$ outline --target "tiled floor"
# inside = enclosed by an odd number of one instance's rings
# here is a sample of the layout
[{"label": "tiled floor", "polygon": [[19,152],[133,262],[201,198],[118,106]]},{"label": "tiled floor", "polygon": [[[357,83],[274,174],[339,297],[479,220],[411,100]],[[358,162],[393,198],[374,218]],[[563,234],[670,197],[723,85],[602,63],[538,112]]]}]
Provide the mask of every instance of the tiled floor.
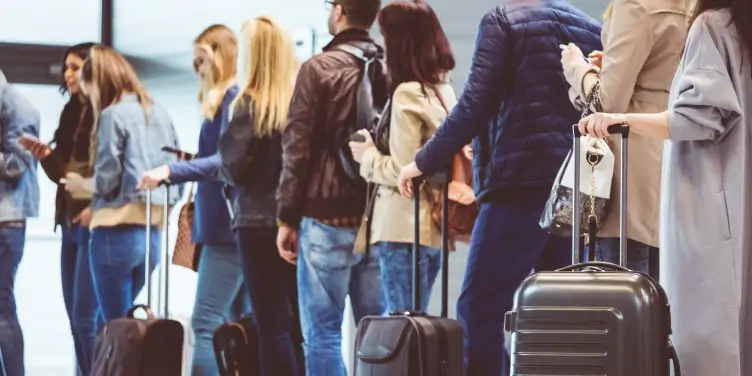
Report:
[{"label": "tiled floor", "polygon": [[[56,237],[47,235],[38,236],[47,232],[29,230],[25,253],[19,270],[16,289],[20,319],[25,334],[27,376],[74,376],[74,354],[60,287],[60,241]],[[196,282],[195,274],[185,269],[174,267],[171,271],[171,312],[188,318],[192,309]],[[462,246],[450,257],[450,315],[454,316],[456,300],[458,296],[467,259],[467,248]],[[437,283],[434,290],[430,313],[439,314],[439,284]]]}]

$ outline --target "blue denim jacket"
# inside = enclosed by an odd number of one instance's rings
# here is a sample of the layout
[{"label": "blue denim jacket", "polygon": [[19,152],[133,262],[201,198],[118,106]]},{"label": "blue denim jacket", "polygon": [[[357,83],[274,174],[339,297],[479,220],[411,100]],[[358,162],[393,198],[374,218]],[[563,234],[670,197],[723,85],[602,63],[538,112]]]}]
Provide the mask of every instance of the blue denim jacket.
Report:
[{"label": "blue denim jacket", "polygon": [[[143,173],[156,167],[174,162],[176,157],[172,154],[161,151],[162,146],[179,147],[177,135],[166,109],[154,103],[146,114],[134,94],[125,94],[119,102],[104,109],[99,118],[96,158],[94,164],[94,193],[91,206],[93,210],[109,207],[121,207],[132,202],[145,202],[146,195],[136,189]],[[180,198],[183,187],[173,186],[170,190],[170,205],[174,205]],[[164,204],[165,189],[157,189],[153,193],[154,204]]]},{"label": "blue denim jacket", "polygon": [[39,206],[39,189],[37,177],[37,161],[18,144],[19,135],[27,134],[39,137],[40,117],[38,110],[15,88],[10,85],[0,70],[0,127],[2,134],[0,134],[0,222],[19,220],[38,216]]}]

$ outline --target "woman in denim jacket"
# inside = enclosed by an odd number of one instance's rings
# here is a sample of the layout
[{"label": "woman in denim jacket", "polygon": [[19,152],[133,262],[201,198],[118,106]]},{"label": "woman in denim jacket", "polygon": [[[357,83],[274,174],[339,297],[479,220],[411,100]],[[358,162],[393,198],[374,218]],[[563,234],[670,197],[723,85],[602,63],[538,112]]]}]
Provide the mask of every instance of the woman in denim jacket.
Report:
[{"label": "woman in denim jacket", "polygon": [[192,238],[193,243],[202,245],[198,270],[198,282],[192,321],[195,338],[192,372],[193,376],[217,375],[218,370],[212,347],[213,332],[228,319],[233,320],[250,311],[250,304],[247,291],[244,287],[242,273],[230,224],[230,216],[223,194],[223,183],[217,179],[220,160],[218,149],[219,138],[227,126],[230,104],[239,92],[235,82],[237,51],[237,41],[233,32],[224,25],[213,25],[204,30],[194,41],[194,68],[201,81],[199,98],[204,119],[201,129],[198,152],[195,159],[164,165],[149,172],[143,176],[143,184],[154,188],[161,180],[168,179],[174,184],[190,182],[197,182]]},{"label": "woman in denim jacket", "polygon": [[[83,179],[80,174],[69,172],[66,176],[66,188],[73,196],[82,196],[87,192],[91,192],[91,264],[96,294],[106,322],[125,316],[143,286],[147,277],[159,261],[161,238],[160,233],[163,217],[165,191],[161,189],[153,193],[151,239],[146,239],[146,194],[137,188],[140,176],[150,168],[173,161],[174,157],[159,151],[162,146],[178,147],[177,136],[167,111],[153,102],[141,84],[130,64],[116,50],[98,44],[92,48],[89,59],[83,65],[81,78],[92,103],[95,121],[91,139],[93,179]],[[147,241],[151,241],[151,270],[146,271],[145,246]],[[172,187],[170,206],[175,204],[180,194],[178,187]]]},{"label": "woman in denim jacket", "polygon": [[[350,143],[354,158],[360,163],[360,173],[367,181],[378,185],[371,221],[363,223],[371,225],[370,242],[379,248],[381,271],[389,312],[412,310],[412,284],[411,255],[413,251],[414,207],[410,199],[402,197],[397,189],[397,178],[402,167],[410,163],[424,142],[433,134],[456,103],[455,93],[447,82],[448,74],[455,66],[455,61],[442,27],[436,15],[426,2],[400,1],[389,4],[380,11],[378,20],[386,47],[386,61],[393,89],[390,102],[384,115],[389,123],[388,153],[381,152],[375,146],[367,131],[361,133],[368,138],[365,143]],[[431,288],[440,269],[441,230],[432,224],[430,195],[423,194],[420,213],[421,275],[422,310],[427,310]]]}]

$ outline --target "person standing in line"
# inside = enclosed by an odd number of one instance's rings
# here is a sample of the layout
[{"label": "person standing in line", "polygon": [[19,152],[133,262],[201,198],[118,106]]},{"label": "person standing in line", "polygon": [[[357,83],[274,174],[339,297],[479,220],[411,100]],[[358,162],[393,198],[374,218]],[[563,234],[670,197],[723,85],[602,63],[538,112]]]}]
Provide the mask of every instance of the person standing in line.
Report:
[{"label": "person standing in line", "polygon": [[26,135],[30,138],[37,139],[39,135],[40,117],[38,110],[25,98],[17,88],[9,84],[2,71],[0,71],[0,250],[0,348],[7,376],[21,376],[25,375],[24,358],[24,342],[22,330],[19,322],[14,288],[17,271],[23,255],[25,246],[26,220],[38,216],[39,206],[39,187],[36,173],[37,164],[33,157],[21,146],[19,139]]},{"label": "person standing in line", "polygon": [[89,245],[89,226],[91,218],[90,197],[75,197],[65,191],[65,185],[60,182],[68,172],[75,172],[85,176],[90,170],[90,134],[94,122],[92,107],[82,88],[79,80],[81,68],[94,43],[82,43],[70,47],[63,53],[63,63],[61,92],[69,95],[69,99],[62,111],[59,124],[49,145],[30,138],[23,138],[19,141],[38,160],[49,179],[57,185],[55,221],[55,228],[60,227],[62,232],[61,270],[63,298],[70,322],[78,366],[82,376],[89,376],[96,336],[103,325],[103,320],[95,294],[90,264]]},{"label": "person standing in line", "polygon": [[504,355],[504,313],[512,309],[515,291],[532,270],[551,270],[571,264],[571,238],[552,235],[540,228],[539,221],[556,175],[572,145],[572,125],[581,117],[569,101],[568,90],[560,62],[561,44],[574,42],[587,52],[601,49],[599,23],[566,1],[543,1],[511,0],[487,13],[480,23],[474,54],[467,82],[458,103],[434,135],[417,154],[414,162],[402,168],[399,179],[400,192],[411,198],[411,179],[424,174],[429,175],[444,169],[468,142],[472,140],[474,188],[480,207],[472,235],[469,258],[461,295],[457,304],[458,318],[464,328],[467,374],[474,376],[496,376],[509,374],[509,368]]},{"label": "person standing in line", "polygon": [[[326,2],[330,10],[328,23],[333,39],[322,52],[302,64],[291,100],[287,124],[282,137],[283,163],[277,194],[278,199],[277,216],[279,223],[277,246],[281,256],[290,263],[297,263],[298,291],[302,330],[305,341],[306,371],[307,376],[346,376],[341,350],[343,313],[346,299],[349,294],[356,322],[366,315],[381,315],[386,311],[379,268],[379,256],[377,248],[366,254],[353,252],[356,232],[366,204],[366,181],[349,176],[339,157],[347,148],[347,141],[353,130],[357,109],[356,95],[364,65],[357,56],[338,48],[344,44],[361,50],[364,56],[375,57],[382,52],[368,34],[380,8],[381,0],[331,0]],[[386,102],[386,77],[377,64],[372,64],[373,69],[368,72],[373,89],[374,103],[379,107]]]},{"label": "person standing in line", "polygon": [[[565,47],[560,57],[575,107],[584,108],[583,100],[597,83],[601,85],[597,94],[600,105],[594,110],[619,113],[624,112],[647,113],[666,110],[671,78],[678,65],[686,32],[687,9],[684,0],[614,0],[604,15],[605,22],[602,34],[603,52],[597,52],[590,57],[592,64],[588,62],[580,49],[574,43]],[[662,141],[635,134],[629,138],[629,155],[627,219],[628,241],[627,249],[628,267],[659,278],[659,205]],[[621,142],[609,142],[615,157],[614,179],[608,206],[608,215],[604,220],[595,243],[595,259],[619,264],[620,196]]]},{"label": "person standing in line", "polygon": [[220,155],[218,151],[219,139],[227,125],[231,103],[238,94],[238,88],[235,82],[238,45],[234,33],[225,25],[211,25],[194,40],[194,67],[201,83],[199,98],[204,119],[201,129],[198,152],[195,159],[163,165],[145,173],[141,179],[141,188],[155,189],[165,179],[173,184],[197,182],[194,217],[192,231],[192,242],[202,246],[198,267],[198,282],[192,321],[192,325],[196,338],[194,346],[192,376],[214,376],[219,372],[213,350],[212,340],[215,330],[228,320],[235,320],[250,311],[249,295],[243,284],[243,277],[230,224],[230,216],[223,195],[223,184],[219,179]]},{"label": "person standing in line", "polygon": [[242,264],[245,283],[249,291],[255,319],[258,327],[262,376],[297,376],[303,374],[302,339],[298,314],[295,268],[280,258],[276,246],[276,206],[275,191],[282,167],[282,133],[285,128],[295,79],[300,65],[296,56],[294,42],[286,29],[271,17],[263,16],[247,21],[243,26],[241,33],[238,81],[241,86],[240,94],[234,101],[232,119],[220,140],[219,150],[222,162],[221,176],[232,187],[233,225],[237,242],[237,251]]},{"label": "person standing in line", "polygon": [[[455,93],[448,81],[450,72],[456,64],[448,40],[436,15],[425,0],[403,0],[390,3],[379,12],[378,21],[385,42],[386,60],[392,92],[390,102],[378,128],[389,127],[388,144],[376,146],[368,131],[362,132],[367,142],[350,142],[354,159],[360,163],[360,174],[369,182],[377,184],[376,193],[372,195],[372,219],[361,224],[371,226],[369,242],[379,249],[381,275],[387,300],[388,312],[412,311],[412,265],[414,208],[410,200],[401,196],[397,188],[397,179],[401,167],[411,162],[421,146],[436,130],[456,103]],[[425,193],[422,197],[421,219],[421,273],[422,311],[427,309],[433,285],[441,266],[441,230],[434,225],[431,213],[431,197]],[[368,233],[362,230],[358,234]]]},{"label": "person standing in line", "polygon": [[[90,229],[91,268],[95,283],[95,291],[106,323],[123,317],[133,305],[147,278],[160,260],[161,229],[165,210],[169,210],[164,204],[164,190],[155,190],[153,194],[150,240],[146,236],[146,194],[138,189],[139,178],[149,168],[171,162],[175,158],[159,150],[164,146],[179,148],[176,132],[167,111],[152,100],[140,82],[132,67],[123,56],[110,47],[95,44],[82,68],[81,83],[86,90],[93,106],[95,119],[90,147],[92,178],[85,178],[74,172],[67,172],[65,180],[66,190],[73,195],[92,194]],[[181,191],[180,187],[171,187],[170,208],[178,201]],[[150,271],[146,267],[146,241],[151,242]]]}]

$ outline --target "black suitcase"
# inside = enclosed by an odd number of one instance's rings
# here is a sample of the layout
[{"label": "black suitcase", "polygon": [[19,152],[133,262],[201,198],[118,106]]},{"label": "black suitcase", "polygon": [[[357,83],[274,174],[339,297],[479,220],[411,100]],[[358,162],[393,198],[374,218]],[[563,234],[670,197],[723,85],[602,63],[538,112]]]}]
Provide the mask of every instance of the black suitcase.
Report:
[{"label": "black suitcase", "polygon": [[220,376],[261,376],[258,340],[258,334],[256,324],[254,318],[250,316],[242,318],[235,322],[229,322],[224,324],[217,329],[213,336],[213,345]]},{"label": "black suitcase", "polygon": [[[611,134],[621,134],[621,224],[620,265],[603,262],[580,262],[580,195],[573,195],[573,265],[553,272],[542,272],[531,275],[521,284],[516,293],[513,310],[505,314],[505,330],[511,333],[511,375],[596,375],[619,376],[669,376],[672,362],[676,376],[680,375],[678,359],[670,341],[671,327],[670,308],[666,294],[658,282],[646,275],[626,269],[626,242],[627,159],[629,127],[622,125],[610,128]],[[580,192],[580,131],[574,125],[574,192]]]},{"label": "black suitcase", "polygon": [[441,316],[437,317],[421,312],[421,294],[431,292],[421,292],[419,271],[420,249],[419,241],[420,235],[419,213],[420,209],[420,181],[415,181],[414,187],[415,227],[415,236],[413,252],[413,312],[394,312],[387,316],[369,316],[362,319],[358,326],[355,343],[354,366],[354,376],[463,376],[463,329],[457,321],[447,318],[448,280],[448,241],[446,232],[447,224],[447,195],[448,177],[444,173],[440,178],[436,179],[443,186],[442,197],[444,212],[442,228],[443,239],[441,280],[442,286]]},{"label": "black suitcase", "polygon": [[[168,209],[170,186],[165,186],[164,239],[165,248],[162,260],[164,267],[164,280],[159,283],[164,289],[164,312],[160,319],[151,311],[152,301],[150,263],[151,245],[150,241],[151,227],[147,225],[146,244],[146,265],[147,269],[145,287],[147,294],[147,304],[135,306],[128,311],[127,317],[115,319],[109,322],[99,335],[95,345],[92,369],[92,376],[182,376],[184,364],[183,360],[185,329],[179,321],[168,319],[169,305],[168,283],[169,279],[169,243],[167,237],[169,211]],[[146,224],[151,223],[151,190],[147,194]],[[140,309],[146,312],[146,319],[135,318],[133,314]]]}]

